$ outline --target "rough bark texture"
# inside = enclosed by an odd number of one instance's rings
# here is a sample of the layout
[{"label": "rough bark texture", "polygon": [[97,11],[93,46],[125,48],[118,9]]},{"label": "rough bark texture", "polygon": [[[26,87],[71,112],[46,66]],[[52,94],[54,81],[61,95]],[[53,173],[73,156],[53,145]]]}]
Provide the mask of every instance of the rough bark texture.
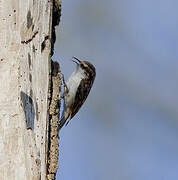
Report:
[{"label": "rough bark texture", "polygon": [[46,180],[47,175],[49,172],[48,168],[51,162],[48,158],[51,143],[50,140],[51,135],[49,125],[48,105],[52,103],[49,102],[48,94],[50,87],[49,81],[50,77],[51,59],[51,54],[55,40],[53,37],[55,33],[53,29],[55,25],[52,25],[53,5],[55,1],[49,0],[0,0],[0,22],[1,26],[0,31],[0,110],[0,180]]},{"label": "rough bark texture", "polygon": [[48,172],[47,176],[47,180],[51,180],[55,179],[56,171],[57,173],[58,163],[58,155],[59,149],[58,134],[59,130],[58,127],[60,101],[60,93],[62,80],[59,65],[57,62],[53,62],[52,60],[52,73],[50,86],[51,88],[49,92],[50,92],[50,96],[49,117],[49,131],[48,137],[49,141],[48,146],[48,152],[47,157],[48,155],[48,161],[47,172]]}]

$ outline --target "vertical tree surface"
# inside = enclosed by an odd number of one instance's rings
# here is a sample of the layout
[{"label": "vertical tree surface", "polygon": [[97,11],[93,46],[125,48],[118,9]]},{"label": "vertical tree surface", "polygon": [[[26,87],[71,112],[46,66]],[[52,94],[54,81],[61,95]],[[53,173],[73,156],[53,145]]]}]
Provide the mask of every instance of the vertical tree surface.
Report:
[{"label": "vertical tree surface", "polygon": [[50,74],[51,68],[51,48],[53,45],[54,41],[51,34],[53,31],[54,25],[52,25],[53,5],[54,1],[48,0],[0,0],[0,180],[45,180],[48,173],[48,168],[50,161],[48,160],[50,143],[49,141],[50,133],[48,108],[52,97],[51,92]]}]

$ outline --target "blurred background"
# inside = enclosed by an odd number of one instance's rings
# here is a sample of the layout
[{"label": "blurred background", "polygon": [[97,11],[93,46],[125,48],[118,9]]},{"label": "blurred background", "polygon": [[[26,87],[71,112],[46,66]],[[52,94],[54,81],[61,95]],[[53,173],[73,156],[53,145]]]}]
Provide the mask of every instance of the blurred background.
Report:
[{"label": "blurred background", "polygon": [[59,168],[56,180],[178,180],[178,10],[178,0],[172,0],[73,0],[70,1],[62,0],[62,13],[60,26],[57,27],[57,40],[55,46],[55,53],[52,59],[59,60],[63,72],[66,80],[74,70],[76,65],[70,61],[72,56],[92,62],[96,67],[97,76],[90,94],[85,104],[67,127],[63,128],[60,133],[60,143]]}]

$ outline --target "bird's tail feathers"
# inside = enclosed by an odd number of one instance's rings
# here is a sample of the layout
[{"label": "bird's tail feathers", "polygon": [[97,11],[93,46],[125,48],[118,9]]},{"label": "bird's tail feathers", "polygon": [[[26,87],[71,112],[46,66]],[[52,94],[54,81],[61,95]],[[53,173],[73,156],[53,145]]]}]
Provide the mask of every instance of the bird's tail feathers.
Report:
[{"label": "bird's tail feathers", "polygon": [[66,127],[69,123],[71,119],[70,117],[69,119],[66,123],[65,125]]},{"label": "bird's tail feathers", "polygon": [[61,119],[60,118],[59,125],[59,129],[61,129],[63,127],[67,120],[69,116],[67,112],[64,112]]}]

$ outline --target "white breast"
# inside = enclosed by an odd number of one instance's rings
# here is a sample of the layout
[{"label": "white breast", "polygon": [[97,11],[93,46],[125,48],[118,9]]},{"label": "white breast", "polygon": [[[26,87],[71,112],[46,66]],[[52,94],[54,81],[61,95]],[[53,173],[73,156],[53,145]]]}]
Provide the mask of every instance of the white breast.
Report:
[{"label": "white breast", "polygon": [[70,105],[73,104],[76,93],[81,80],[83,79],[85,74],[84,73],[82,69],[78,67],[77,67],[76,71],[73,72],[69,78],[67,83],[66,84],[68,88],[69,92],[66,96],[65,99],[65,101],[68,107],[72,106]]}]

